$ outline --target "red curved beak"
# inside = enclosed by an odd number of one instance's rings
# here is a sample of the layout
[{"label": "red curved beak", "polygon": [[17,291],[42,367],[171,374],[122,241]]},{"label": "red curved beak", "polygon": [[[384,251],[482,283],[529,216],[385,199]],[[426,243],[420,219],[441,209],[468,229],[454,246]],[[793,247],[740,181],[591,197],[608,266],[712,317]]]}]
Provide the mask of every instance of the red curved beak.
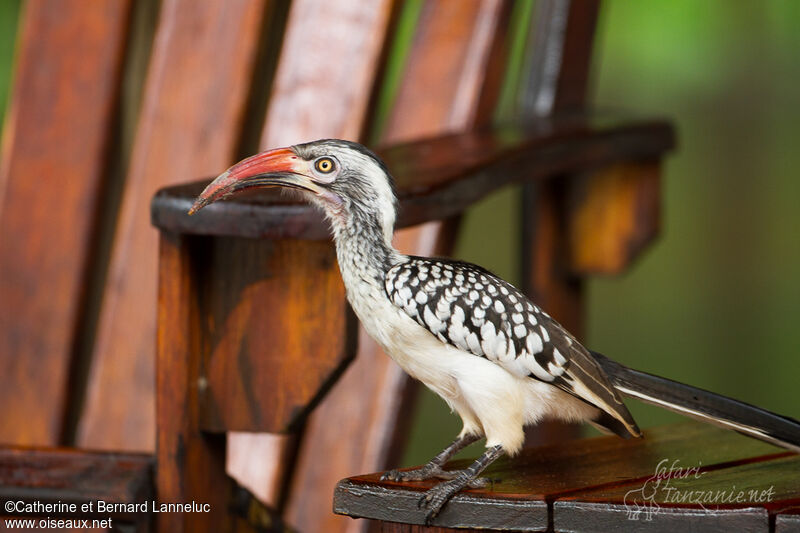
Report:
[{"label": "red curved beak", "polygon": [[306,190],[313,192],[320,192],[318,188],[309,175],[309,165],[289,148],[281,148],[260,153],[243,160],[236,164],[212,181],[197,198],[187,214],[191,215],[208,205],[226,197],[237,191],[255,187],[269,187],[280,186]]}]

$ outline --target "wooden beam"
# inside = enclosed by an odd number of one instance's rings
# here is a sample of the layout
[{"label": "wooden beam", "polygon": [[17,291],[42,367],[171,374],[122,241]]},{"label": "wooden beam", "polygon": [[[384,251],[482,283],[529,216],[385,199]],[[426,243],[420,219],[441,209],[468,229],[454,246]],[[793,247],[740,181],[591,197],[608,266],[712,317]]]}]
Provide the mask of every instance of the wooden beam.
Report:
[{"label": "wooden beam", "polygon": [[[588,174],[609,166],[632,164],[636,166],[641,160],[661,157],[674,146],[674,135],[669,123],[601,114],[572,115],[538,118],[518,124],[505,124],[388,146],[376,151],[394,176],[400,205],[397,227],[403,228],[459,214],[480,199],[508,185],[536,181],[563,174]],[[274,190],[262,190],[210,205],[193,217],[187,217],[186,212],[209,181],[203,181],[171,187],[158,192],[152,203],[152,221],[159,228],[183,233],[254,238],[323,240],[329,238],[328,224],[314,207]]]},{"label": "wooden beam", "polygon": [[162,233],[159,248],[159,264],[157,362],[156,386],[158,397],[157,424],[158,432],[156,495],[160,503],[185,503],[194,501],[209,504],[210,513],[160,513],[157,518],[157,531],[162,533],[203,532],[233,532],[233,519],[228,511],[236,484],[225,474],[225,435],[203,433],[200,426],[200,395],[205,386],[200,372],[204,341],[201,326],[201,300],[195,256],[198,252],[191,238]]},{"label": "wooden beam", "polygon": [[69,395],[70,368],[81,329],[95,234],[94,227],[106,180],[107,158],[120,82],[130,8],[129,0],[112,0],[88,4],[80,0],[27,1],[23,9],[12,95],[4,133],[0,179],[0,371],[5,383],[0,389],[0,405],[6,406],[4,416],[0,417],[0,441],[7,443],[53,445],[61,441]]},{"label": "wooden beam", "polygon": [[78,442],[80,446],[104,449],[152,450],[155,444],[154,344],[157,273],[157,234],[149,224],[148,210],[150,197],[161,187],[225,168],[235,159],[256,60],[266,1],[196,2],[189,0],[163,0],[161,9],[130,166],[126,182],[99,322],[84,415],[79,424]]}]

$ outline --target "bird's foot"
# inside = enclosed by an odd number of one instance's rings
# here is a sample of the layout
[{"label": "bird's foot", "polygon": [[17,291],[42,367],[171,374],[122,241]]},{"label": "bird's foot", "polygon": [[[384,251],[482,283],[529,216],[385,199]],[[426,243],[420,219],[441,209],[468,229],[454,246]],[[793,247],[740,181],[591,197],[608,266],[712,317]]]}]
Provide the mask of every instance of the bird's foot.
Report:
[{"label": "bird's foot", "polygon": [[425,492],[419,500],[417,505],[421,509],[426,509],[425,524],[429,524],[439,513],[445,504],[457,493],[466,487],[483,486],[489,481],[478,477],[486,467],[503,454],[502,445],[495,445],[488,449],[473,463],[466,469],[448,472],[454,478],[447,481],[442,482]]},{"label": "bird's foot", "polygon": [[[393,481],[397,482],[412,481],[421,481],[435,478],[439,479],[448,480],[454,479],[460,475],[470,475],[464,470],[456,470],[450,471],[442,469],[440,466],[430,463],[419,468],[405,471],[395,470],[391,470],[384,473],[381,477],[381,481]],[[482,488],[490,484],[493,480],[481,477],[477,477],[470,480],[467,485],[471,488]]]},{"label": "bird's foot", "polygon": [[462,476],[467,477],[469,480],[466,486],[477,489],[478,488],[482,488],[494,482],[492,479],[484,477],[471,477],[470,479],[471,473],[467,470],[446,470],[440,469],[440,470],[435,477],[446,480],[452,480]]},{"label": "bird's foot", "polygon": [[479,478],[472,479],[463,475],[459,475],[451,480],[441,482],[424,493],[418,501],[418,507],[427,511],[425,518],[425,524],[429,526],[432,521],[440,512],[446,503],[457,493],[466,487],[470,485],[471,481],[475,481]]},{"label": "bird's foot", "polygon": [[448,472],[442,469],[439,465],[433,463],[429,463],[419,468],[404,471],[396,470],[391,470],[384,473],[381,477],[382,482],[386,480],[399,482],[406,481],[420,481],[434,478],[449,479]]}]

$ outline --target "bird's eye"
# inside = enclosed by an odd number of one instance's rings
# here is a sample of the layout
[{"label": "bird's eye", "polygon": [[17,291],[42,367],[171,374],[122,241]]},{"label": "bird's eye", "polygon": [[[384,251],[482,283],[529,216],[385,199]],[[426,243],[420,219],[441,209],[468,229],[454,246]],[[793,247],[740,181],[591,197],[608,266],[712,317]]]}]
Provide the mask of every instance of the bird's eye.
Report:
[{"label": "bird's eye", "polygon": [[322,157],[315,162],[315,166],[316,170],[322,173],[327,174],[332,172],[335,168],[335,164],[332,158],[326,157]]}]

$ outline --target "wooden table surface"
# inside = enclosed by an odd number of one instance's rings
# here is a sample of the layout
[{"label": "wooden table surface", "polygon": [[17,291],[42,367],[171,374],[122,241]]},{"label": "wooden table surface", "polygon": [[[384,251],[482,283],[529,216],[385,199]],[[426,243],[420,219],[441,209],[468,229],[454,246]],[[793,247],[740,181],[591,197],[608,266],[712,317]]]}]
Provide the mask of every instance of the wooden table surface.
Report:
[{"label": "wooden table surface", "polygon": [[[382,521],[379,530],[397,532],[448,531],[442,527],[505,531],[670,531],[753,531],[800,532],[800,455],[725,430],[693,421],[645,430],[645,439],[625,440],[615,437],[597,437],[549,447],[527,449],[517,458],[499,460],[484,473],[494,481],[493,486],[461,492],[446,506],[430,528],[421,527],[425,512],[416,508],[421,492],[432,486],[433,482],[380,482],[380,473],[357,476],[340,481],[335,490],[334,513]],[[462,468],[470,461],[456,461],[447,468]]]}]

